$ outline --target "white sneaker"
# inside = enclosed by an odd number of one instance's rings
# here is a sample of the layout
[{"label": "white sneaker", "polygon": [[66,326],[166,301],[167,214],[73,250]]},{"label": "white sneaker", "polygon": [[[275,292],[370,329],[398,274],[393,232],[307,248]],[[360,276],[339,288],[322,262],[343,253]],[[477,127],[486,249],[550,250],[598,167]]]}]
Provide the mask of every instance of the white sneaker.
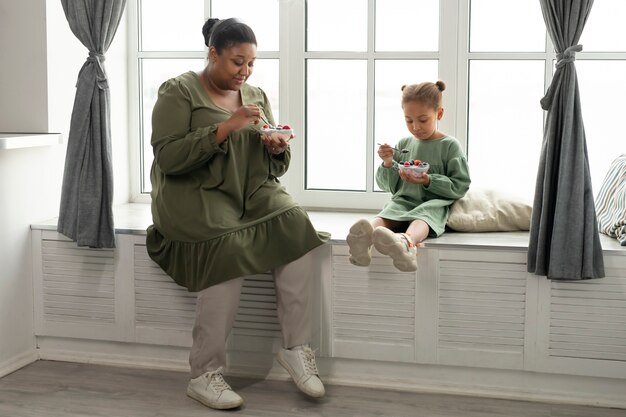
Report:
[{"label": "white sneaker", "polygon": [[359,266],[368,266],[371,261],[371,252],[373,228],[370,222],[365,219],[360,219],[350,228],[349,233],[346,239],[349,246],[349,251],[351,255],[349,261],[353,264]]},{"label": "white sneaker", "polygon": [[415,246],[407,235],[403,233],[395,233],[384,227],[377,227],[373,233],[373,243],[376,249],[382,254],[390,256],[393,260],[394,266],[399,270],[405,272],[417,271],[417,250]]},{"label": "white sneaker", "polygon": [[325,395],[325,389],[320,379],[316,365],[314,352],[307,345],[303,345],[292,349],[282,349],[278,352],[277,359],[280,364],[287,370],[300,390],[311,397],[320,398]]},{"label": "white sneaker", "polygon": [[238,407],[243,404],[243,399],[236,393],[232,389],[229,385],[223,378],[223,368],[221,367],[212,372],[208,372],[196,378],[190,380],[187,390],[187,395],[192,398],[213,409],[230,409]]}]

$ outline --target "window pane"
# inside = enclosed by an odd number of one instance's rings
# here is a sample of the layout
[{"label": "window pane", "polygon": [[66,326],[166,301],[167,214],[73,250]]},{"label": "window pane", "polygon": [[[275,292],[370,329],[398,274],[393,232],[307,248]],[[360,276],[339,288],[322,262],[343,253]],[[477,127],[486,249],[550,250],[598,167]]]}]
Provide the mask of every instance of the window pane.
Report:
[{"label": "window pane", "polygon": [[211,16],[222,19],[233,17],[238,18],[250,26],[255,33],[259,51],[279,51],[279,0],[212,0]]},{"label": "window pane", "polygon": [[269,99],[275,121],[277,123],[281,123],[279,112],[279,59],[257,59],[254,66],[254,70],[248,81],[249,85],[258,86],[265,92]]},{"label": "window pane", "polygon": [[[438,51],[439,15],[439,0],[378,0],[376,4],[376,51]],[[416,23],[416,16],[427,16],[427,18],[421,18]]]},{"label": "window pane", "polygon": [[623,24],[626,18],[626,2],[623,0],[603,0],[594,2],[580,40],[580,44],[583,45],[583,51],[587,52],[592,51],[623,52],[626,51],[626,25]]},{"label": "window pane", "polygon": [[545,37],[546,31],[539,1],[519,0],[471,0],[470,21],[470,51],[475,52],[534,52],[545,51]]},{"label": "window pane", "polygon": [[468,139],[468,158],[472,180],[472,187],[496,189],[520,196],[532,202],[543,135],[543,111],[538,103],[544,92],[544,61],[470,61]]},{"label": "window pane", "polygon": [[366,190],[366,176],[367,78],[367,62],[362,60],[307,60],[307,71],[306,166],[306,189],[359,190]]},{"label": "window pane", "polygon": [[[401,107],[402,85],[414,84],[426,81],[437,82],[438,70],[438,60],[376,60],[375,65],[375,127],[373,155],[374,175],[381,161],[377,154],[378,145],[376,143],[387,143],[393,146],[402,138],[410,136],[404,121],[404,114]],[[375,190],[380,191],[380,189],[374,181]]]},{"label": "window pane", "polygon": [[307,51],[366,51],[368,35],[367,30],[367,0],[314,0],[306,2],[307,28]]},{"label": "window pane", "polygon": [[202,27],[204,23],[204,0],[179,0],[174,3],[169,0],[144,0],[140,2],[141,30],[141,50],[146,51],[202,51],[205,43],[202,34]]},{"label": "window pane", "polygon": [[153,151],[150,143],[151,137],[151,124],[152,110],[156,101],[158,90],[162,83],[169,79],[191,70],[196,71],[200,71],[204,65],[204,59],[143,59],[141,67],[142,75],[142,109],[142,157],[143,161],[142,172],[142,192],[151,192],[150,173],[151,166],[153,159]]},{"label": "window pane", "polygon": [[[626,61],[595,61],[577,60],[576,62],[581,98],[581,102],[592,181],[593,193],[597,194],[611,162],[622,154],[626,154],[626,136],[623,132],[623,124],[626,93]],[[595,1],[594,5],[600,3]]]}]

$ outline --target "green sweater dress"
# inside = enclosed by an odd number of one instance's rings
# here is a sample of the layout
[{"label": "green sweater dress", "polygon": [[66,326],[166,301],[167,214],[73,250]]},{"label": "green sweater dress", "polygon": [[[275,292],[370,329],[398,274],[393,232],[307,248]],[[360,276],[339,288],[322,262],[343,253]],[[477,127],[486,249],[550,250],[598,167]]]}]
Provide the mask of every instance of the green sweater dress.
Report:
[{"label": "green sweater dress", "polygon": [[[399,221],[410,221],[418,219],[425,221],[430,227],[430,236],[439,236],[444,232],[448,217],[449,207],[454,201],[463,197],[469,189],[470,181],[468,164],[459,142],[454,137],[446,136],[440,139],[430,140],[421,140],[411,137],[401,139],[396,147],[400,149],[408,149],[408,153],[402,154],[396,150],[392,167],[386,168],[381,164],[376,172],[376,179],[380,188],[391,193],[392,197],[377,216],[387,219]],[[429,172],[430,182],[429,186],[414,184],[401,180],[399,176],[398,162],[412,160],[419,159],[430,164]]]},{"label": "green sweater dress", "polygon": [[[147,253],[175,282],[191,291],[198,291],[233,278],[264,272],[295,260],[328,240],[329,235],[315,230],[304,210],[295,203],[277,178],[287,171],[290,160],[290,149],[279,155],[271,156],[266,150],[260,139],[260,125],[252,125],[230,134],[222,144],[217,145],[215,135],[217,125],[230,117],[231,113],[215,105],[208,96],[195,72],[188,72],[161,84],[152,116],[152,143],[154,154],[154,160],[151,171],[153,224],[147,228]],[[274,123],[268,99],[261,89],[244,84],[240,92],[243,104],[257,104],[267,120]]]}]

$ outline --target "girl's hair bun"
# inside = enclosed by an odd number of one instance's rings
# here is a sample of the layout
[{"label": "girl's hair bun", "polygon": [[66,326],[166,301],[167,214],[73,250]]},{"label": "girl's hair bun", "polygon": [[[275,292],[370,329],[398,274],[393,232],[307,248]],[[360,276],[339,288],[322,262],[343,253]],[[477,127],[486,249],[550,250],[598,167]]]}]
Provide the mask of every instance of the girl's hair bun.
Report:
[{"label": "girl's hair bun", "polygon": [[405,91],[403,90],[408,86],[406,84],[401,86],[401,91]]},{"label": "girl's hair bun", "polygon": [[440,80],[438,81],[434,84],[438,87],[439,91],[444,91],[446,88],[446,83]]}]

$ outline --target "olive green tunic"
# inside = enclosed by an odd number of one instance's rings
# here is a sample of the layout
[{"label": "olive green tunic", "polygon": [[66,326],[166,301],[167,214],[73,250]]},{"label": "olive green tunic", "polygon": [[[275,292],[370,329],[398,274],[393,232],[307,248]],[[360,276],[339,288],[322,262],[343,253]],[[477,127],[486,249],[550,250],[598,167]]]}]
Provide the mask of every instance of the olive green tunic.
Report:
[{"label": "olive green tunic", "polygon": [[[421,140],[411,137],[401,139],[396,147],[400,149],[408,149],[408,153],[402,154],[396,150],[392,167],[386,168],[381,164],[377,170],[376,179],[380,188],[393,194],[391,199],[383,208],[378,217],[399,221],[410,221],[418,219],[425,221],[430,227],[430,236],[439,236],[444,232],[448,217],[449,207],[455,200],[462,198],[469,189],[470,181],[468,164],[459,142],[453,137],[447,136],[441,139],[431,140]],[[429,186],[414,184],[401,180],[399,176],[398,162],[412,160],[419,159],[430,164],[429,172],[430,182]]]},{"label": "olive green tunic", "polygon": [[[198,291],[233,278],[263,272],[295,260],[326,241],[329,236],[314,229],[305,211],[295,203],[278,180],[288,169],[290,158],[289,148],[282,155],[270,156],[260,139],[260,125],[252,125],[230,134],[224,142],[217,146],[215,135],[217,125],[230,117],[231,113],[212,103],[195,72],[188,72],[161,84],[152,117],[152,144],[154,152],[154,160],[151,171],[153,224],[147,228],[147,250],[149,255],[175,282],[191,291]],[[245,84],[240,91],[243,105],[255,104],[262,110],[265,118],[274,123],[268,99],[261,89]]]}]

